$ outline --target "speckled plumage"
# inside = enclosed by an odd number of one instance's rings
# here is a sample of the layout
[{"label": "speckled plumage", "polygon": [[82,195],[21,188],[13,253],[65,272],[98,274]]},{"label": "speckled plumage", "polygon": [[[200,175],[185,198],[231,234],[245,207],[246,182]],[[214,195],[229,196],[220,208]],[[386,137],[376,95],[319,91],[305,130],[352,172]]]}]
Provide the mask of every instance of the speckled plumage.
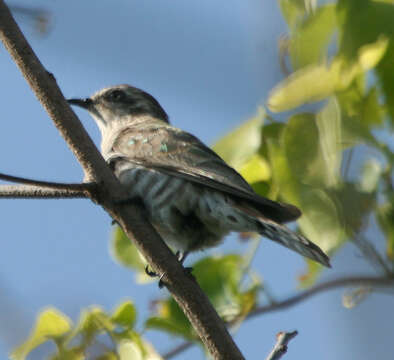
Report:
[{"label": "speckled plumage", "polygon": [[283,223],[297,219],[302,213],[294,206],[269,200],[256,194],[245,180],[234,169],[230,167],[215,153],[194,136],[170,125],[166,113],[152,96],[136,88],[126,85],[120,85],[101,90],[88,99],[71,99],[70,103],[86,108],[95,119],[102,133],[102,153],[122,183],[130,187],[130,197],[140,197],[146,208],[151,222],[166,242],[178,250],[188,252],[212,246],[220,242],[226,234],[232,231],[254,231],[329,267],[329,260],[322,250],[304,237],[289,230]]}]

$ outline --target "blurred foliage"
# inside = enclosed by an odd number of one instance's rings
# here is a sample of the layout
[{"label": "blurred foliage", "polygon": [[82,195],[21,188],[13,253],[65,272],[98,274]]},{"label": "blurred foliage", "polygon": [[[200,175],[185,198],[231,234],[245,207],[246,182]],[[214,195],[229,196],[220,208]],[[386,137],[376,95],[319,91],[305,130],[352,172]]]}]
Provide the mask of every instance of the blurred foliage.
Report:
[{"label": "blurred foliage", "polygon": [[[268,108],[273,112],[292,111],[285,123],[272,119],[274,123],[280,123],[280,130],[268,138],[263,134],[266,145],[259,150],[268,162],[272,174],[271,195],[279,194],[281,199],[293,203],[301,208],[303,215],[298,223],[300,231],[332,256],[346,241],[355,241],[360,234],[364,234],[370,220],[376,219],[385,238],[387,253],[377,253],[386,271],[393,268],[393,239],[394,219],[392,215],[394,146],[392,139],[394,107],[393,75],[394,47],[392,40],[394,29],[394,3],[385,1],[359,0],[341,0],[330,2],[278,0],[289,28],[289,35],[282,42],[281,52],[286,45],[287,60],[293,72],[273,89],[267,101]],[[308,270],[301,278],[301,284],[305,286],[313,284],[322,268],[308,260]],[[304,104],[317,103],[306,108],[314,110],[305,111]]]},{"label": "blurred foliage", "polygon": [[[381,0],[340,0],[331,2],[311,0],[277,0],[288,26],[288,35],[280,40],[282,69],[292,73],[273,89],[267,101],[267,110],[259,107],[257,115],[218,141],[212,148],[247,179],[258,193],[269,198],[294,204],[302,210],[303,215],[298,222],[298,230],[333,257],[338,249],[349,241],[365,250],[362,255],[371,254],[381,273],[393,273],[394,249],[394,198],[393,185],[394,143],[393,139],[394,117],[394,2]],[[97,350],[98,336],[107,335],[111,345],[100,348],[98,359],[158,359],[159,357],[135,329],[136,310],[131,302],[124,302],[111,315],[96,307],[86,310],[74,328],[70,320],[56,310],[48,309],[41,314],[29,339],[13,352],[13,359],[22,359],[33,349],[45,341],[51,341],[57,346],[53,359],[84,359],[92,346]],[[250,310],[259,305],[259,295],[264,289],[261,277],[250,269],[250,263],[257,248],[256,242],[250,241],[245,253],[204,258],[192,265],[194,275],[222,317],[231,324],[240,324]],[[171,297],[156,300],[155,312],[145,321],[144,329],[155,329],[195,342],[199,341],[185,316]],[[151,280],[145,273],[146,262],[122,231],[116,227],[110,248],[116,261],[134,271],[140,284]],[[306,272],[299,278],[301,286],[311,286],[323,270],[320,265],[308,260]],[[344,296],[344,305],[352,308],[374,289],[360,287]],[[380,228],[382,244],[369,238],[368,225],[371,221]],[[280,111],[288,111],[285,118],[275,115]]]},{"label": "blurred foliage", "polygon": [[11,359],[18,360],[25,359],[28,354],[38,346],[45,342],[52,342],[56,348],[55,352],[48,357],[53,360],[80,360],[87,359],[106,360],[119,359],[124,360],[128,359],[139,360],[157,360],[161,359],[150,344],[144,340],[141,335],[135,328],[137,310],[131,301],[124,301],[111,313],[107,313],[97,305],[83,311],[77,324],[73,326],[71,320],[57,310],[50,307],[39,314],[35,325],[28,339],[11,353]]}]

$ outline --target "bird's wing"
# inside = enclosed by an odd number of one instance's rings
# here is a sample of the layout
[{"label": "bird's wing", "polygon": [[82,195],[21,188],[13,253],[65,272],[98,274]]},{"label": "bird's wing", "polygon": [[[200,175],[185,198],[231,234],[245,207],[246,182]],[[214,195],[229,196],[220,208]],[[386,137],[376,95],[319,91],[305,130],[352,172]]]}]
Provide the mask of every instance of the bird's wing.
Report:
[{"label": "bird's wing", "polygon": [[173,176],[182,178],[234,196],[242,200],[247,200],[266,217],[278,222],[283,223],[297,219],[302,214],[295,206],[270,200],[256,194],[240,174],[230,167],[214,152],[193,135],[170,126],[159,126],[155,124],[137,128],[126,128],[120,132],[114,142],[110,153],[107,157],[107,161],[115,160],[113,165],[124,161]]}]

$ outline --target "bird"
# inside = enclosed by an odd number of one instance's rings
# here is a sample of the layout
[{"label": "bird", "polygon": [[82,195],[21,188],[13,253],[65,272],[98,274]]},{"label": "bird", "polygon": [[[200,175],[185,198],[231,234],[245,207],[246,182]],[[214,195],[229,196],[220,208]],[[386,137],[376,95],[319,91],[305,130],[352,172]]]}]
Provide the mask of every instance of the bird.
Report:
[{"label": "bird", "polygon": [[75,98],[67,100],[69,104],[77,106],[87,110],[96,122],[101,133],[101,153],[120,182],[129,189],[130,199],[139,199],[143,204],[150,222],[169,247],[177,251],[178,258],[181,264],[189,253],[218,245],[229,232],[257,232],[263,236],[327,267],[331,267],[328,256],[315,244],[302,235],[289,229],[284,223],[294,221],[301,216],[301,212],[296,206],[268,199],[257,194],[242,176],[218,155],[195,136],[171,125],[167,113],[153,96],[143,90],[125,84],[105,88],[86,98]]}]

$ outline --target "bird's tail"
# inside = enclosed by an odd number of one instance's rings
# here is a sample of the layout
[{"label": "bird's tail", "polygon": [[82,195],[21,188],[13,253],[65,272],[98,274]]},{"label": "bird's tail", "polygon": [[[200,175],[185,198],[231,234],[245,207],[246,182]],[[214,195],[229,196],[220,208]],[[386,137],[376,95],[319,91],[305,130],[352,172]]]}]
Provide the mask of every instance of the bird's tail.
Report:
[{"label": "bird's tail", "polygon": [[262,235],[288,248],[297,252],[302,255],[315,261],[327,267],[331,267],[328,256],[316,245],[303,236],[292,231],[285,226],[272,221],[268,219],[263,219],[259,218],[260,228],[262,229],[258,232]]},{"label": "bird's tail", "polygon": [[285,226],[262,215],[261,212],[248,204],[244,202],[235,204],[237,208],[256,220],[258,232],[262,235],[290,249],[327,267],[331,267],[328,256],[316,245],[303,236],[292,231]]}]

